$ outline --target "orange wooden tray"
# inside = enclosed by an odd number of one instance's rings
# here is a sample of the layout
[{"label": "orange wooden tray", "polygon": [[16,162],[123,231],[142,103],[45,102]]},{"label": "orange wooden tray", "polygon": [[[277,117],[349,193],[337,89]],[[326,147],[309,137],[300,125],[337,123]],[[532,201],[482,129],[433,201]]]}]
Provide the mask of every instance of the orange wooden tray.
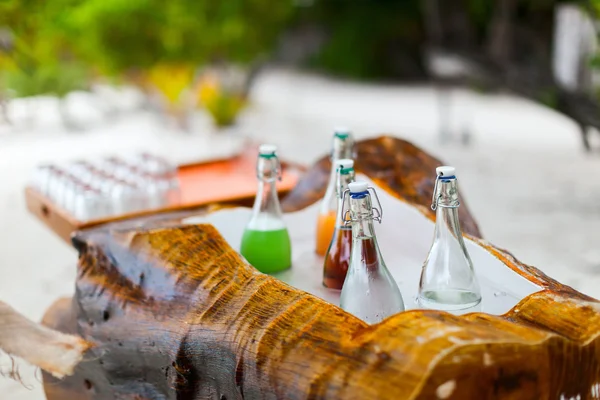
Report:
[{"label": "orange wooden tray", "polygon": [[[179,167],[178,175],[181,189],[181,201],[179,205],[155,209],[143,210],[138,212],[89,221],[79,221],[67,211],[55,204],[49,199],[33,188],[29,187],[25,189],[26,204],[29,211],[44,223],[55,233],[70,245],[71,234],[75,231],[106,223],[156,214],[198,208],[213,203],[227,203],[232,202],[244,204],[250,204],[256,193],[256,147],[251,147],[240,155],[230,159]],[[282,180],[278,184],[278,190],[280,194],[285,194],[295,186],[304,170],[302,166],[290,163],[282,162],[283,172]]]}]

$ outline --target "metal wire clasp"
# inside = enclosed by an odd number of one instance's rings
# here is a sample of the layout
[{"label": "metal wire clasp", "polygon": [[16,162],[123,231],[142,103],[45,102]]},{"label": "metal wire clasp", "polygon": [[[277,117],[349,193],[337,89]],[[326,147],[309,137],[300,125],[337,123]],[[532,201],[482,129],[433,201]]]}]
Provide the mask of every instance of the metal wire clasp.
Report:
[{"label": "metal wire clasp", "polygon": [[441,194],[436,197],[439,179],[441,175],[437,174],[436,173],[436,178],[435,180],[433,192],[432,197],[432,201],[431,208],[434,212],[437,208],[437,205],[438,201],[441,196]]},{"label": "metal wire clasp", "polygon": [[[444,177],[440,174],[439,173],[436,177],[436,178],[433,191],[431,209],[434,211],[436,211],[439,205],[439,201],[442,197],[441,193],[436,196],[438,189],[438,183],[441,177]],[[456,204],[450,205],[446,205],[442,204],[441,207],[452,208],[458,208],[460,204],[460,202],[456,200]]]},{"label": "metal wire clasp", "polygon": [[[378,207],[372,207],[373,214],[372,219],[377,222],[381,223],[383,214],[383,209],[382,207],[376,191],[374,188],[369,186],[366,191],[370,191],[373,195],[377,203]],[[358,221],[352,219],[351,214],[349,209],[344,212],[344,210],[347,196],[349,198],[350,193],[350,189],[346,189],[342,195],[342,203],[340,212],[343,213],[343,222],[345,226],[349,225],[353,222]]]}]

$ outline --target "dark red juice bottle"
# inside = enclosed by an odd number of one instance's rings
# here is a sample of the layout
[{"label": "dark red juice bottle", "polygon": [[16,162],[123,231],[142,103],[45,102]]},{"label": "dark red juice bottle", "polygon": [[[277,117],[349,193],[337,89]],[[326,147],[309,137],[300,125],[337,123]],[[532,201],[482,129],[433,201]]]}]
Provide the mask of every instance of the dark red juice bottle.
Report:
[{"label": "dark red juice bottle", "polygon": [[346,214],[346,210],[342,210],[342,195],[347,188],[349,183],[354,181],[354,176],[353,161],[349,159],[337,160],[337,188],[338,206],[334,231],[329,247],[325,256],[324,262],[323,283],[325,287],[333,289],[341,290],[345,279],[349,264],[352,244],[352,230],[350,225],[345,225]]}]

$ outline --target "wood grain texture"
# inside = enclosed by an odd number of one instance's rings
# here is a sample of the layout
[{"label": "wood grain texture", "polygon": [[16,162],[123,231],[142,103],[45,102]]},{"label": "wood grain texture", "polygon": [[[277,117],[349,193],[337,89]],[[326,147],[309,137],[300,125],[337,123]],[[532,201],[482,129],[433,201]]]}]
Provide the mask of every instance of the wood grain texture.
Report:
[{"label": "wood grain texture", "polygon": [[416,310],[398,314],[370,327],[333,305],[291,287],[248,266],[211,225],[133,229],[113,231],[101,230],[81,234],[73,240],[80,254],[75,299],[56,303],[43,323],[66,332],[75,332],[96,345],[72,377],[59,381],[43,376],[48,399],[459,399],[600,399],[600,303],[545,276],[536,269],[518,262],[510,254],[478,240],[517,273],[545,288],[526,298],[504,316],[476,313],[459,317],[441,312]]},{"label": "wood grain texture", "polygon": [[[435,219],[435,212],[430,209],[435,179],[435,168],[445,164],[428,154],[416,146],[407,141],[389,136],[384,136],[376,138],[357,142],[356,147],[355,170],[370,177],[379,187],[383,187],[398,198],[420,208],[430,219]],[[325,193],[331,168],[331,160],[326,156],[317,161],[303,176],[291,192],[283,199],[282,204],[284,211],[288,212],[302,209],[322,199]],[[461,193],[461,206],[458,211],[462,229],[466,233],[475,237],[482,237],[476,222],[469,212],[465,199],[464,193]]]},{"label": "wood grain texture", "polygon": [[[74,367],[82,360],[83,356],[91,345],[76,335],[69,335],[33,322],[5,303],[0,300],[0,352],[5,353],[12,357],[17,357],[59,378],[69,375],[73,372]],[[19,380],[17,372],[13,363],[13,367],[7,371],[0,371],[0,375],[13,378]]]}]

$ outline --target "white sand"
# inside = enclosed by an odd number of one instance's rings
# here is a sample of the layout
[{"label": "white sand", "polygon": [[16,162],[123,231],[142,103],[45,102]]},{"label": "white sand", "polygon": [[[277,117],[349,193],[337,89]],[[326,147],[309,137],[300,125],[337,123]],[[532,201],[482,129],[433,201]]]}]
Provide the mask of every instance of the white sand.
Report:
[{"label": "white sand", "polygon": [[[534,265],[553,277],[591,296],[600,296],[600,247],[597,242],[600,224],[600,181],[595,175],[600,169],[600,154],[584,154],[578,130],[570,120],[536,104],[509,96],[484,96],[455,90],[450,130],[457,137],[466,127],[471,133],[471,144],[465,147],[457,140],[444,146],[438,142],[436,98],[431,88],[419,86],[360,85],[333,81],[318,77],[273,70],[262,76],[255,88],[253,105],[245,115],[238,133],[278,144],[282,158],[309,163],[328,150],[331,127],[341,124],[353,127],[360,138],[384,132],[395,133],[412,141],[457,168],[461,190],[485,237],[495,244],[508,249],[523,261]],[[75,115],[92,128],[80,133],[66,133],[54,116],[52,99],[40,99],[39,117],[33,126],[24,126],[20,102],[10,108],[18,129],[0,124],[0,222],[5,236],[0,241],[0,298],[36,321],[57,297],[72,294],[77,254],[26,211],[23,190],[32,168],[39,162],[98,156],[135,150],[162,127],[155,117],[140,111],[107,121],[89,103],[89,96],[73,95],[70,103]],[[21,365],[22,376],[31,389],[0,377],[0,397],[15,400],[43,399],[41,386],[32,368]],[[130,92],[110,99],[124,108],[136,100]],[[9,367],[9,361],[0,357],[0,366]]]}]

